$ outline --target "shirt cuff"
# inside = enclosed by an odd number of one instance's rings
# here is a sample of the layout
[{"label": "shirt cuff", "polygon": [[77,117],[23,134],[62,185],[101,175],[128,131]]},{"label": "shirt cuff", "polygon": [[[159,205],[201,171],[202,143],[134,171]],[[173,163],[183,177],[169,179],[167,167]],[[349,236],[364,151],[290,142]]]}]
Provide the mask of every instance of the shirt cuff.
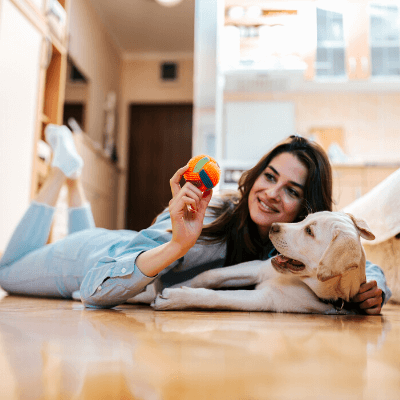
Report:
[{"label": "shirt cuff", "polygon": [[103,308],[109,308],[123,303],[128,299],[138,294],[150,283],[158,276],[150,277],[144,275],[136,265],[136,259],[143,251],[130,254],[117,259],[110,257],[104,257],[99,260],[95,267],[88,272],[82,282],[80,289],[81,298],[85,306]]}]

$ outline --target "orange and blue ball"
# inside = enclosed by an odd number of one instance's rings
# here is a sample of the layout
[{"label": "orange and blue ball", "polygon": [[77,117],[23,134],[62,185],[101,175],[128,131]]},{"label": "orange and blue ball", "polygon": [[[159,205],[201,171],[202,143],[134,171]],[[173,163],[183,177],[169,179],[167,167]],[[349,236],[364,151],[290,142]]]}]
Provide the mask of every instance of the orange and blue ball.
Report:
[{"label": "orange and blue ball", "polygon": [[199,155],[192,158],[189,162],[189,167],[187,171],[185,171],[184,176],[185,180],[191,182],[202,191],[204,192],[211,189],[217,185],[220,179],[221,171],[219,166],[215,159],[209,156],[205,155]]}]

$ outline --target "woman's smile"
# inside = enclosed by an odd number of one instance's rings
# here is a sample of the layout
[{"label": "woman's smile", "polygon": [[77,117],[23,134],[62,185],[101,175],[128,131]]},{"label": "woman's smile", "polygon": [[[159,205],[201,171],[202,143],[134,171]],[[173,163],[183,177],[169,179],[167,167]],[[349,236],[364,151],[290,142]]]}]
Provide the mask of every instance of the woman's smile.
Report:
[{"label": "woman's smile", "polygon": [[260,202],[260,207],[263,212],[270,213],[277,213],[280,211],[270,205],[267,204],[267,201],[264,200],[264,201],[259,198],[258,197],[259,204]]}]

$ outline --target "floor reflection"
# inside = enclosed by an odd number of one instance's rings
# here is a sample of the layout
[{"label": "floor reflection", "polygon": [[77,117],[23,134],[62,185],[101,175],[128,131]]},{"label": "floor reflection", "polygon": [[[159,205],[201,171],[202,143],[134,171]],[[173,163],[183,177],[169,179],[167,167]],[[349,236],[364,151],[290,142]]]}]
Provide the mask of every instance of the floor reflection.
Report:
[{"label": "floor reflection", "polygon": [[15,399],[198,399],[331,398],[398,398],[400,394],[400,350],[398,345],[400,336],[400,307],[393,306],[382,316],[331,316],[287,314],[231,312],[156,312],[145,306],[123,306],[113,310],[88,310],[76,302],[15,297],[5,297],[0,302],[0,374],[3,382],[0,398]]}]

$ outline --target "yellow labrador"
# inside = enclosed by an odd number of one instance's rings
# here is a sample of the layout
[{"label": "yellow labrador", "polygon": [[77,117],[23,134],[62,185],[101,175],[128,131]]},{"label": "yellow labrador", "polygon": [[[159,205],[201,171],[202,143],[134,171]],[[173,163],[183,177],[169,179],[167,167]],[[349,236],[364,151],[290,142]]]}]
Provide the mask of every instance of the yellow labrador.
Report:
[{"label": "yellow labrador", "polygon": [[[344,301],[349,301],[359,290],[360,286],[365,280],[365,253],[360,241],[360,236],[368,240],[373,240],[374,236],[364,221],[356,220],[352,215],[339,212],[320,212],[309,215],[305,220],[298,223],[273,223],[270,232],[270,239],[280,254],[267,261],[252,261],[229,267],[210,270],[200,274],[188,283],[191,287],[167,288],[157,295],[152,305],[155,310],[177,310],[190,308],[234,310],[333,314],[340,313],[350,313],[343,308]],[[245,286],[256,284],[255,290],[209,290],[211,289]]]}]

